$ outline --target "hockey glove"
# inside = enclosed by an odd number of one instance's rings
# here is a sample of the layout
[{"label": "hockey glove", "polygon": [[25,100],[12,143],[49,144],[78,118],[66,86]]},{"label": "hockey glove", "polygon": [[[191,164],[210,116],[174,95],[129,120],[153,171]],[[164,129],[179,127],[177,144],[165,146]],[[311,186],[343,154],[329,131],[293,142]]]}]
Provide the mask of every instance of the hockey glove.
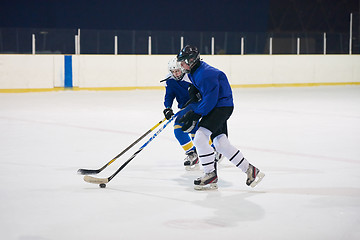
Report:
[{"label": "hockey glove", "polygon": [[191,84],[188,89],[189,96],[192,102],[198,102],[202,99],[201,95],[199,91],[195,86]]},{"label": "hockey glove", "polygon": [[194,111],[190,110],[178,121],[181,123],[183,123],[182,130],[183,131],[188,133],[192,131],[195,127],[198,121],[201,117],[201,115],[195,113]]},{"label": "hockey glove", "polygon": [[173,111],[171,108],[166,108],[166,110],[165,108],[163,112],[165,117],[168,121],[174,114]]},{"label": "hockey glove", "polygon": [[185,103],[186,104],[181,107],[184,108],[191,104],[191,103],[195,103],[201,101],[202,99],[201,95],[199,91],[195,86],[191,84],[188,89],[189,96],[189,100]]}]

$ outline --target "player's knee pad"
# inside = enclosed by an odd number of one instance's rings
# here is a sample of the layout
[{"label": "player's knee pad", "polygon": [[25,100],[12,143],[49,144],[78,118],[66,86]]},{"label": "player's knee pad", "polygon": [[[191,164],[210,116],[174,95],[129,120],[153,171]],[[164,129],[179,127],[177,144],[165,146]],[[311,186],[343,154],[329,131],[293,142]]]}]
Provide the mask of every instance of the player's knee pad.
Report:
[{"label": "player's knee pad", "polygon": [[215,148],[218,152],[223,154],[224,156],[228,158],[228,159],[232,157],[232,156],[237,150],[230,142],[225,134],[220,134],[220,135],[213,139],[213,143],[215,147]]},{"label": "player's knee pad", "polygon": [[226,135],[225,134],[221,134],[219,135],[213,139],[213,144],[216,150],[217,149],[219,152],[223,147],[224,146],[225,146],[229,144],[229,141]]},{"label": "player's knee pad", "polygon": [[209,139],[211,134],[211,131],[202,127],[200,127],[195,134],[194,140],[193,140],[196,147],[199,148],[206,148],[210,147],[209,143]]}]

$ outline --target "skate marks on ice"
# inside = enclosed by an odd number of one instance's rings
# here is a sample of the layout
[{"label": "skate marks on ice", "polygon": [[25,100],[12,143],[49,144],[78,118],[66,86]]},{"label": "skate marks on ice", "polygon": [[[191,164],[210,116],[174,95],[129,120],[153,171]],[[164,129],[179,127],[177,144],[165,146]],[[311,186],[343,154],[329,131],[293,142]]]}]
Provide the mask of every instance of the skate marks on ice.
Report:
[{"label": "skate marks on ice", "polygon": [[195,205],[196,209],[202,209],[207,213],[206,216],[202,217],[181,218],[169,220],[163,223],[168,227],[179,229],[194,229],[195,225],[197,230],[204,230],[218,228],[228,228],[237,227],[241,222],[256,221],[263,218],[265,215],[265,210],[259,205],[247,199],[258,193],[243,193],[230,195],[222,193],[218,191],[193,191],[197,194],[203,194],[207,196],[202,200],[196,200],[191,203]]},{"label": "skate marks on ice", "polygon": [[21,235],[23,236],[19,236],[18,239],[19,240],[48,240],[48,238],[44,238],[40,236],[34,235]]},{"label": "skate marks on ice", "polygon": [[[193,172],[187,172],[172,180],[176,182],[180,187],[184,187],[187,193],[186,196],[194,194],[194,198],[188,198],[188,203],[191,203],[199,214],[192,214],[192,217],[187,218],[185,217],[169,220],[163,223],[168,227],[178,229],[194,229],[194,228],[203,230],[217,228],[228,228],[237,227],[241,222],[254,221],[264,218],[265,210],[259,205],[249,200],[252,196],[267,193],[263,191],[257,191],[245,185],[245,176],[241,179],[241,183],[243,183],[243,189],[238,188],[240,184],[235,184],[220,177],[218,183],[218,189],[202,191],[194,190],[193,180],[200,175],[203,174],[202,171],[195,171]],[[206,217],[200,217],[202,212],[206,213]],[[199,197],[206,197],[202,200],[198,200]]]},{"label": "skate marks on ice", "polygon": [[[251,198],[265,192],[248,191],[244,191],[237,189],[231,190],[231,189],[210,191],[198,191],[194,190],[187,180],[182,178],[176,178],[187,185],[185,190],[186,195],[174,189],[173,185],[164,186],[160,191],[156,185],[153,189],[150,185],[145,188],[141,187],[137,189],[132,186],[122,186],[121,190],[117,187],[109,187],[107,190],[119,192],[154,200],[158,202],[166,201],[167,203],[163,210],[168,208],[168,206],[178,206],[179,209],[167,209],[175,212],[179,211],[179,214],[172,214],[171,217],[162,219],[162,224],[166,227],[174,229],[193,230],[195,225],[197,231],[201,231],[209,229],[221,229],[237,227],[242,222],[255,221],[260,220],[264,217],[266,213],[262,206],[252,201]],[[192,175],[188,178],[193,180]]]},{"label": "skate marks on ice", "polygon": [[346,187],[305,187],[301,188],[297,187],[292,187],[294,188],[268,188],[263,192],[265,193],[278,194],[295,195],[316,196],[339,197],[360,197],[360,188]]}]

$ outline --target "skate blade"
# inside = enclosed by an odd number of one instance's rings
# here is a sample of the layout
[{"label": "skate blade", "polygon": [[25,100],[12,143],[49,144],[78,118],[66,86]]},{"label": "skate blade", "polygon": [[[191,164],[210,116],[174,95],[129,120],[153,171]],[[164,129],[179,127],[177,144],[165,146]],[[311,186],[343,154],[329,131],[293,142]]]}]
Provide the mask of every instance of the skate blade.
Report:
[{"label": "skate blade", "polygon": [[260,172],[259,172],[257,176],[256,177],[256,178],[250,185],[253,189],[257,184],[261,182],[265,175],[264,173]]},{"label": "skate blade", "polygon": [[216,183],[213,183],[209,184],[200,186],[202,185],[195,185],[194,188],[195,190],[200,191],[215,190],[219,189],[218,188],[217,184]]},{"label": "skate blade", "polygon": [[222,154],[221,158],[217,159],[214,160],[218,163],[219,163],[223,161],[224,157]]},{"label": "skate blade", "polygon": [[188,171],[195,171],[200,169],[199,164],[196,164],[192,166],[185,166],[185,170]]}]

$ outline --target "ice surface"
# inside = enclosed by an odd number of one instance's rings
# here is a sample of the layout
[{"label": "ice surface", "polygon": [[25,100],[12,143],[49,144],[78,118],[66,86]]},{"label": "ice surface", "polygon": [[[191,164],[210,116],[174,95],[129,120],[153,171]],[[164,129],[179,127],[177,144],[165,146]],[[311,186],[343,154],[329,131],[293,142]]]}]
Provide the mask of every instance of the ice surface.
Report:
[{"label": "ice surface", "polygon": [[[249,161],[266,173],[264,180],[254,189],[245,186],[246,175],[225,159],[219,167],[219,190],[209,192],[200,192],[193,190],[193,180],[202,175],[202,171],[186,172],[183,166],[184,154],[172,133],[172,123],[141,152],[103,190],[97,185],[84,182],[82,176],[76,173],[79,168],[100,168],[163,118],[163,90],[109,91],[74,91],[0,94],[0,237],[5,240],[134,239],[253,239],[360,239],[360,86],[333,86],[326,87],[234,89],[235,110],[228,123],[230,141],[243,152]],[[108,177],[153,135],[155,131],[100,173],[99,177]]]}]

